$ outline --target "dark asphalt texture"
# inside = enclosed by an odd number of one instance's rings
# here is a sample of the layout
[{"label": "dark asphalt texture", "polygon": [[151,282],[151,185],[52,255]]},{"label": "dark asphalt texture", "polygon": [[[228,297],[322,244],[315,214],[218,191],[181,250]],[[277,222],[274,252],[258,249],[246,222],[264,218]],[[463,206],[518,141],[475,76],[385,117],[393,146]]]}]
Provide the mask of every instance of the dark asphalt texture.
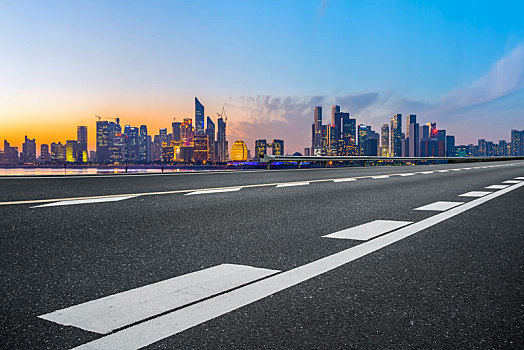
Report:
[{"label": "dark asphalt texture", "polygon": [[[419,221],[438,213],[412,209],[438,201],[470,201],[475,199],[457,196],[524,175],[523,163],[512,166],[380,179],[360,179],[354,182],[339,183],[325,182],[286,188],[264,187],[243,189],[237,192],[185,196],[181,194],[147,196],[116,202],[31,209],[32,204],[0,206],[0,296],[2,303],[0,318],[0,349],[68,349],[102,337],[97,334],[39,319],[38,315],[223,263],[242,264],[285,271],[338,252],[362,242],[322,238],[327,234],[378,219]],[[146,349],[432,349],[524,349],[524,186],[371,254],[317,277],[151,345]],[[0,180],[2,201],[161,191],[386,174],[474,166],[480,164],[452,164],[435,166],[344,168],[313,170],[229,173],[223,174],[110,177]]]}]

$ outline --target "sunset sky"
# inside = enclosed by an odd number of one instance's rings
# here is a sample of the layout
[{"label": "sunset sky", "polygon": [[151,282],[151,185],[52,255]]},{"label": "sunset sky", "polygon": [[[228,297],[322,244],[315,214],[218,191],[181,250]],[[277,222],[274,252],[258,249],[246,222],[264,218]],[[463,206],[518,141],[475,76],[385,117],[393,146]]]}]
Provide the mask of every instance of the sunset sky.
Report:
[{"label": "sunset sky", "polygon": [[25,135],[37,139],[37,145],[76,138],[76,125],[88,125],[90,149],[95,149],[95,114],[107,117],[120,117],[122,124],[148,124],[149,133],[156,134],[161,127],[169,127],[173,118],[194,117],[194,96],[204,104],[206,115],[213,117],[225,106],[228,116],[228,138],[230,145],[238,138],[245,140],[251,150],[256,138],[284,138],[287,152],[301,151],[311,143],[311,127],[314,106],[323,105],[327,124],[330,105],[336,103],[356,117],[358,123],[371,124],[376,131],[395,113],[417,113],[420,122],[434,121],[457,137],[457,143],[476,143],[478,137],[496,141],[509,138],[511,128],[524,129],[524,1],[514,1],[169,1],[48,1],[0,0],[0,138],[20,147]]}]

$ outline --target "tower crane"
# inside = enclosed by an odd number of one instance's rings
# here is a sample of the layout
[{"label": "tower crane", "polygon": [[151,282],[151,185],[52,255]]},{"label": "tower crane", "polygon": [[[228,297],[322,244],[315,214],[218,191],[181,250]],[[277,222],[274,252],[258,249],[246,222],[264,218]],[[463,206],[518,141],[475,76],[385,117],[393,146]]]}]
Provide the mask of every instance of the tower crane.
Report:
[{"label": "tower crane", "polygon": [[114,118],[108,117],[102,117],[98,115],[95,115],[96,118],[98,118],[98,121],[102,121],[100,120],[103,119],[116,120],[117,124],[118,124],[120,119],[119,118],[119,117]]}]

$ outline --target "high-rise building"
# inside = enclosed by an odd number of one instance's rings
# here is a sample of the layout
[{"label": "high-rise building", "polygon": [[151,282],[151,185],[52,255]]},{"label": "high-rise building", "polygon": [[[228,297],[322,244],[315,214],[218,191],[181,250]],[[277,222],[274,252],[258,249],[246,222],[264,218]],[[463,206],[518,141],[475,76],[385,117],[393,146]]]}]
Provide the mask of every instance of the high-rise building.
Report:
[{"label": "high-rise building", "polygon": [[447,135],[446,138],[446,157],[454,157],[456,156],[455,143],[455,136],[449,135]]},{"label": "high-rise building", "polygon": [[66,158],[66,162],[70,163],[74,163],[78,161],[80,161],[77,157],[79,154],[79,143],[75,140],[67,140],[66,143],[65,148]]},{"label": "high-rise building", "polygon": [[258,160],[266,155],[267,155],[267,143],[266,139],[260,139],[255,141],[255,160]]},{"label": "high-rise building", "polygon": [[199,133],[201,134],[196,134],[194,137],[193,143],[194,147],[193,156],[194,161],[201,162],[207,162],[209,157],[209,139],[208,135],[204,133]]},{"label": "high-rise building", "polygon": [[109,123],[106,121],[102,121],[100,120],[96,122],[96,148],[97,162],[103,164],[108,163],[110,159],[109,146],[109,140],[110,142],[109,133]]},{"label": "high-rise building", "polygon": [[52,162],[56,164],[60,164],[64,162],[65,160],[65,146],[60,143],[62,142],[54,143],[54,141],[51,145],[51,162]]},{"label": "high-rise building", "polygon": [[518,131],[520,130],[512,129],[511,132],[511,156],[523,156],[524,154],[524,130]]},{"label": "high-rise building", "polygon": [[358,138],[359,154],[362,155],[367,155],[367,151],[366,146],[367,146],[366,142],[368,135],[368,134],[371,129],[371,127],[363,124],[359,124],[361,125],[358,125]]},{"label": "high-rise building", "polygon": [[138,162],[145,164],[145,163],[149,162],[149,158],[148,156],[149,152],[148,141],[148,137],[147,126],[145,125],[141,125],[139,129],[138,144]]},{"label": "high-rise building", "polygon": [[184,118],[183,123],[181,126],[181,141],[185,143],[183,144],[186,146],[191,146],[192,141],[193,143],[194,132],[191,118]]},{"label": "high-rise building", "polygon": [[180,142],[181,140],[181,124],[183,123],[177,122],[173,122],[172,125],[172,129],[173,141]]},{"label": "high-rise building", "polygon": [[313,155],[315,156],[319,156],[323,154],[322,149],[323,151],[322,122],[322,106],[318,106],[314,108],[314,132],[313,141],[314,141],[312,146],[313,150]]},{"label": "high-rise building", "polygon": [[331,110],[331,124],[336,126],[335,117],[338,112],[339,114],[341,110],[339,105],[332,105]]},{"label": "high-rise building", "polygon": [[389,125],[387,124],[383,124],[381,128],[381,156],[385,157],[389,157],[389,142],[390,144],[389,137]]},{"label": "high-rise building", "polygon": [[20,162],[25,163],[35,163],[36,161],[36,140],[34,139],[29,139],[26,135],[25,137],[25,141],[22,146],[22,152],[20,155]]},{"label": "high-rise building", "polygon": [[19,157],[18,148],[16,147],[11,147],[9,142],[6,140],[4,140],[4,148],[2,156],[0,163],[5,164],[18,164],[20,160]]},{"label": "high-rise building", "polygon": [[391,121],[390,134],[391,146],[390,150],[393,157],[400,157],[402,154],[402,114],[396,114],[391,118],[390,123]]},{"label": "high-rise building", "polygon": [[122,163],[124,159],[123,150],[123,142],[122,129],[119,123],[119,118],[115,118],[116,122],[108,122],[108,137],[109,159],[109,163]]},{"label": "high-rise building", "polygon": [[215,153],[215,134],[216,136],[215,129],[215,125],[211,118],[208,115],[207,120],[207,124],[206,133],[208,137],[209,141],[209,144],[208,161],[212,162],[216,162]]},{"label": "high-rise building", "polygon": [[508,148],[508,143],[504,140],[499,140],[497,154],[499,156],[507,156],[509,155]]},{"label": "high-rise building", "polygon": [[40,159],[39,157],[41,163],[49,163],[51,159],[49,149],[49,145],[47,144],[41,144],[40,157]]},{"label": "high-rise building", "polygon": [[408,148],[408,152],[407,152],[409,157],[419,157],[420,155],[420,127],[418,123],[414,122],[414,123],[409,124],[409,137],[407,138]]},{"label": "high-rise building", "polygon": [[76,156],[77,161],[80,162],[87,162],[88,158],[88,133],[87,126],[77,126],[77,135],[78,149],[78,153]]},{"label": "high-rise building", "polygon": [[221,162],[225,162],[228,160],[227,157],[227,151],[226,128],[226,124],[223,119],[222,117],[219,117],[217,121],[217,129],[216,152],[216,157],[217,161]]},{"label": "high-rise building", "polygon": [[340,134],[339,130],[336,125],[332,124],[328,124],[330,125],[327,125],[327,131],[328,135],[327,136],[328,142],[327,155],[336,156],[338,155],[338,143],[340,138]]},{"label": "high-rise building", "polygon": [[205,132],[204,125],[204,107],[200,102],[196,96],[195,98],[195,134],[200,135],[198,134],[202,134]]},{"label": "high-rise building", "polygon": [[410,137],[410,130],[409,126],[417,122],[416,119],[416,115],[412,114],[410,114],[406,116],[406,132],[405,136],[406,138]]},{"label": "high-rise building", "polygon": [[284,155],[284,140],[274,139],[272,143],[272,151],[273,155]]},{"label": "high-rise building", "polygon": [[133,127],[127,124],[124,129],[124,138],[125,160],[126,163],[135,163],[139,162],[139,130],[137,127]]}]

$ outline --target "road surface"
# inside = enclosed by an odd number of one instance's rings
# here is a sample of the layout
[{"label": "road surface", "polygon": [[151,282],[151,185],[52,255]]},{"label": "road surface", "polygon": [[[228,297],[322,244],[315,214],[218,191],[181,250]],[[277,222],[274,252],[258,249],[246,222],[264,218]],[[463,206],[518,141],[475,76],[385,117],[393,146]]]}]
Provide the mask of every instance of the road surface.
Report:
[{"label": "road surface", "polygon": [[338,349],[418,349],[422,348],[523,349],[524,341],[524,162],[520,161],[414,166],[211,172],[207,173],[31,177],[0,177],[0,297],[3,305],[0,315],[0,349]]}]

